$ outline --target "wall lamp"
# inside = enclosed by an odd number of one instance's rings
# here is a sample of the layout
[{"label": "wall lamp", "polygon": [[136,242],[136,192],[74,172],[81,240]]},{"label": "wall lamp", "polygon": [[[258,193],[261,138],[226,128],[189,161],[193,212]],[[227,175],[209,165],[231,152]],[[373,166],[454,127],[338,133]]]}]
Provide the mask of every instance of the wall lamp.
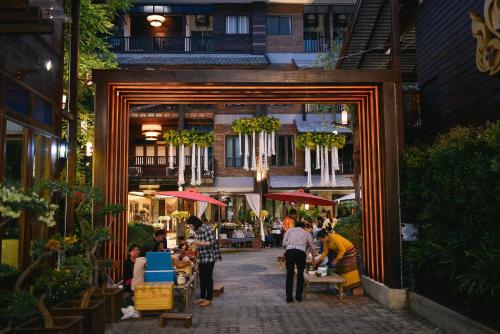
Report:
[{"label": "wall lamp", "polygon": [[45,64],[38,63],[39,67],[32,69],[21,69],[17,71],[16,72],[16,76],[18,80],[24,79],[24,78],[27,74],[34,73],[42,74],[42,70],[43,72],[44,70],[48,72],[52,70],[53,66],[52,62],[53,61],[49,60],[44,63]]}]

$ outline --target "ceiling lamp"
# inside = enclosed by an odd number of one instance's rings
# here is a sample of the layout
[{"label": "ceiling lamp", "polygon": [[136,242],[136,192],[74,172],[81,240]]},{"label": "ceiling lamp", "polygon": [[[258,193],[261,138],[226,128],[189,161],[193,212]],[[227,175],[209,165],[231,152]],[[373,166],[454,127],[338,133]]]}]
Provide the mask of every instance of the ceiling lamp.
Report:
[{"label": "ceiling lamp", "polygon": [[160,27],[165,20],[165,17],[160,15],[152,14],[154,15],[148,15],[147,17],[147,21],[151,23],[149,24],[154,27]]},{"label": "ceiling lamp", "polygon": [[145,140],[150,141],[157,141],[162,132],[162,128],[161,125],[157,124],[143,124],[142,127],[142,133],[145,137]]}]

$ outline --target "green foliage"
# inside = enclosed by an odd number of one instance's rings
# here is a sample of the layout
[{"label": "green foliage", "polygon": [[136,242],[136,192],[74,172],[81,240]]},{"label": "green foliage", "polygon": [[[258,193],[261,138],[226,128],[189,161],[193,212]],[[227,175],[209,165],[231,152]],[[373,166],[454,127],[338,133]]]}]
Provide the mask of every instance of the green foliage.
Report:
[{"label": "green foliage", "polygon": [[257,133],[263,131],[269,133],[273,131],[278,131],[281,125],[281,123],[279,119],[272,117],[260,116],[262,117],[246,118],[241,118],[232,122],[231,129],[236,133],[251,134],[255,131]]},{"label": "green foliage", "polygon": [[498,298],[500,291],[500,224],[498,224],[500,190],[498,162],[500,155],[500,122],[487,125],[485,129],[459,127],[440,137],[431,146],[416,146],[406,150],[401,161],[401,190],[402,222],[418,225],[419,240],[409,246],[407,257],[417,264],[421,276],[417,283],[417,289],[445,299],[452,303],[464,300],[470,302],[467,307],[475,312],[486,314],[491,307],[499,307]]},{"label": "green foliage", "polygon": [[311,150],[315,150],[317,145],[324,146],[329,148],[334,147],[341,148],[345,145],[346,141],[346,137],[343,135],[338,135],[331,133],[313,133],[307,132],[297,136],[296,143],[299,148],[303,150],[308,146]]},{"label": "green foliage", "polygon": [[155,230],[153,226],[139,223],[129,222],[128,227],[128,241],[129,245],[136,244],[140,246],[148,245],[152,246],[153,243],[152,240],[153,239]]},{"label": "green foliage", "polygon": [[0,294],[0,328],[5,328],[10,321],[14,325],[15,325],[34,317],[37,313],[35,297],[28,291],[3,291]]},{"label": "green foliage", "polygon": [[298,211],[298,215],[301,219],[302,218],[308,222],[311,223],[320,216],[319,208],[316,206],[310,209],[311,210],[307,210],[302,206],[301,206]]},{"label": "green foliage", "polygon": [[7,290],[12,290],[17,279],[19,275],[19,273],[15,267],[5,264],[0,264],[0,291]]},{"label": "green foliage", "polygon": [[[86,145],[87,142],[93,142],[94,125],[94,118],[92,102],[93,100],[93,86],[88,84],[93,69],[105,69],[117,67],[116,56],[111,51],[108,39],[111,35],[111,30],[115,20],[116,14],[129,8],[131,3],[131,0],[111,0],[100,3],[90,0],[80,0],[80,32],[78,89],[79,93],[78,108],[78,123],[85,126],[78,126],[77,177],[80,182],[90,184],[91,178],[90,164],[85,161]],[[70,29],[66,29],[65,44],[64,68],[68,68],[69,61]],[[67,95],[68,87],[68,72],[64,71],[64,89]],[[70,1],[66,1],[66,13],[70,15]]]},{"label": "green foliage", "polygon": [[86,276],[84,275],[85,271],[74,271],[69,269],[57,270],[50,268],[45,268],[40,275],[35,281],[32,290],[33,295],[37,296],[43,293],[47,295],[45,302],[48,307],[56,305],[62,302],[76,298],[86,286]]},{"label": "green foliage", "polygon": [[356,214],[352,215],[342,218],[338,219],[337,223],[335,226],[335,232],[341,235],[353,243],[357,249],[359,254],[363,253],[362,252],[362,241],[361,218],[361,209]]},{"label": "green foliage", "polygon": [[164,138],[166,143],[171,143],[175,146],[196,144],[203,147],[207,147],[212,145],[214,141],[214,133],[212,132],[201,131],[194,129],[189,130],[168,130],[164,132]]}]

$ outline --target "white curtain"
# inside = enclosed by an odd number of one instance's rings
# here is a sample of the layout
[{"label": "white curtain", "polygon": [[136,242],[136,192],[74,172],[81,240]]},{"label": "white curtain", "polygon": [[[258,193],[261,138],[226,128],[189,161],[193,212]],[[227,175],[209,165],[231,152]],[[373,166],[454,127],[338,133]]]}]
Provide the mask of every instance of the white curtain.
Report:
[{"label": "white curtain", "polygon": [[185,167],[185,149],[184,145],[180,145],[179,148],[179,157],[178,166],[179,172],[178,181],[178,185],[181,185],[185,183],[184,173]]},{"label": "white curtain", "polygon": [[305,150],[305,169],[304,169],[307,173],[307,188],[308,188],[312,187],[312,183],[311,166],[311,149],[308,147],[306,147]]},{"label": "white curtain", "polygon": [[331,150],[331,171],[332,173],[331,186],[334,187],[337,185],[336,181],[335,170],[338,169],[338,160],[335,160],[338,158],[337,153],[337,149],[336,147],[332,147]]},{"label": "white curtain", "polygon": [[272,131],[271,138],[271,143],[272,155],[275,155],[276,154],[275,137],[275,131]]},{"label": "white curtain", "polygon": [[198,144],[197,149],[197,178],[196,183],[197,185],[201,185],[202,181],[201,183],[201,148]]},{"label": "white curtain", "polygon": [[247,202],[252,210],[259,219],[260,223],[260,232],[261,240],[265,242],[265,236],[263,223],[263,219],[260,218],[261,204],[261,198],[259,194],[251,193],[250,193],[245,194],[245,195]]},{"label": "white curtain", "polygon": [[174,169],[174,163],[173,159],[174,151],[174,147],[172,143],[169,143],[169,169]]},{"label": "white curtain", "polygon": [[319,145],[316,145],[316,164],[315,169],[319,169],[321,168],[320,165],[320,149]]},{"label": "white curtain", "polygon": [[197,185],[196,184],[196,146],[193,142],[191,150],[191,179],[190,184],[193,186]]},{"label": "white curtain", "polygon": [[197,217],[200,218],[206,210],[208,206],[208,203],[206,202],[197,201]]},{"label": "white curtain", "polygon": [[252,136],[252,153],[251,170],[255,171],[256,169],[257,171],[256,162],[256,151],[255,153],[256,147],[256,142],[255,131],[253,131]]},{"label": "white curtain", "polygon": [[239,155],[241,158],[242,154],[242,136],[240,131],[238,134],[238,149]]},{"label": "white curtain", "polygon": [[330,183],[329,170],[329,151],[327,147],[325,145],[324,150],[324,164],[325,174],[324,172],[325,178],[325,185],[327,185]]},{"label": "white curtain", "polygon": [[204,169],[205,171],[209,171],[209,167],[208,154],[208,147],[204,147]]},{"label": "white curtain", "polygon": [[244,141],[245,139],[244,148],[244,164],[243,168],[246,170],[249,170],[248,162],[249,152],[249,139],[248,134],[244,134]]}]

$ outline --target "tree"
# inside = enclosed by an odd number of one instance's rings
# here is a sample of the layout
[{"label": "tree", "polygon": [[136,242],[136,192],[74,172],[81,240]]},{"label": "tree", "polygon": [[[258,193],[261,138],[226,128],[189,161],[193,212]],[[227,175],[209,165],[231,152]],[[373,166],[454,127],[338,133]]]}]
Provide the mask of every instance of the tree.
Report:
[{"label": "tree", "polygon": [[[94,91],[91,81],[91,70],[96,69],[117,68],[116,56],[111,50],[108,39],[111,35],[117,13],[127,10],[130,6],[131,0],[109,0],[104,3],[95,3],[91,0],[80,0],[80,46],[78,84],[78,120],[79,124],[77,162],[77,181],[88,185],[91,181],[91,172],[85,159],[86,153],[86,144],[93,142],[94,117],[92,104]],[[70,29],[66,29],[65,36],[65,68],[67,68],[70,60]],[[67,94],[69,81],[68,72],[64,72],[64,90]],[[66,1],[66,13],[70,13],[70,1]]]}]

